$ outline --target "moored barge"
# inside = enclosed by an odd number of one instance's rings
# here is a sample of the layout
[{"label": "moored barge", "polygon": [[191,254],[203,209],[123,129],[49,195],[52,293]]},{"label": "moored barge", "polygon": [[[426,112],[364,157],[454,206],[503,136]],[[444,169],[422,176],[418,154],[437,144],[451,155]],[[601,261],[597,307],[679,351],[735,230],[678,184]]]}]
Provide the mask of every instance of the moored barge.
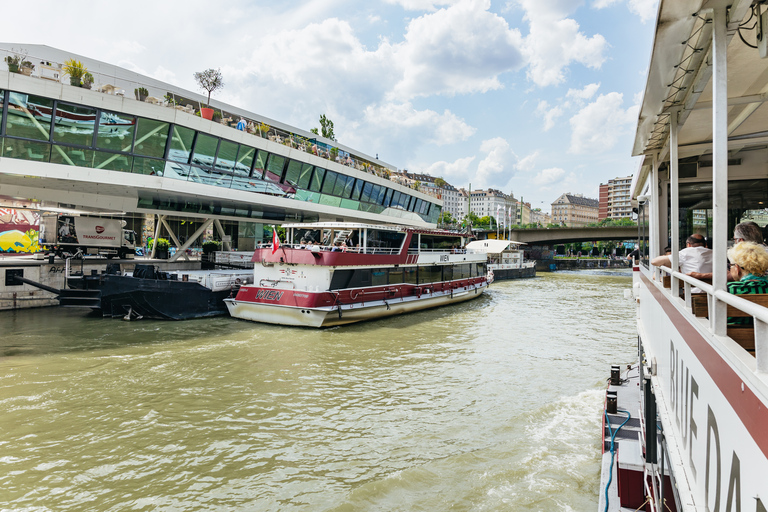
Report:
[{"label": "moored barge", "polygon": [[241,287],[236,297],[224,300],[232,317],[272,324],[315,327],[328,327],[389,316],[466,301],[479,297],[488,285],[485,253],[465,249],[467,235],[447,231],[396,226],[385,226],[350,223],[316,223],[312,224],[286,224],[287,242],[254,251],[254,283]]}]

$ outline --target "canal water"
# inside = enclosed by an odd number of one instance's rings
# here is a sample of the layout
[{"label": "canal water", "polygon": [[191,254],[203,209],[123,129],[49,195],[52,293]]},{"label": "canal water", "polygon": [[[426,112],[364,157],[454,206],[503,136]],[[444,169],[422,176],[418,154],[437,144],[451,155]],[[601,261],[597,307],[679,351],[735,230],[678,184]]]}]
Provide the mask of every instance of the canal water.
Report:
[{"label": "canal water", "polygon": [[631,286],[631,272],[579,271],[545,274],[534,279],[494,283],[482,298],[459,305],[395,318],[324,330],[273,327],[224,318],[179,322],[125,321],[94,318],[81,310],[53,308],[0,313],[0,510],[59,510],[458,511],[596,511],[599,491],[600,415],[610,365],[635,361],[635,304],[623,296]]}]

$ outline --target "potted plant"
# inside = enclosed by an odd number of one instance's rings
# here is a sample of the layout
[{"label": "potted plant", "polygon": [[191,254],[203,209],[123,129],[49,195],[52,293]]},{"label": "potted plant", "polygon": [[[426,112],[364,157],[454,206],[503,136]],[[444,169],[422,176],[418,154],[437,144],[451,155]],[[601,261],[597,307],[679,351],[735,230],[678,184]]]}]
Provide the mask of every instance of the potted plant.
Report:
[{"label": "potted plant", "polygon": [[147,89],[143,87],[139,87],[134,90],[134,92],[136,99],[143,102],[148,96],[148,91]]},{"label": "potted plant", "polygon": [[207,255],[220,250],[221,242],[214,240],[210,240],[203,242],[202,247],[203,253]]},{"label": "potted plant", "polygon": [[259,123],[258,127],[260,134],[263,138],[267,138],[268,137],[268,133],[270,129],[270,126],[262,122],[260,123]]},{"label": "potted plant", "polygon": [[157,248],[155,252],[156,258],[161,259],[168,259],[169,253],[170,243],[168,239],[163,238],[159,238],[155,241],[157,241]]},{"label": "potted plant", "polygon": [[26,59],[28,52],[25,50],[21,49],[17,51],[13,48],[12,51],[13,55],[9,55],[5,58],[6,64],[7,62],[9,72],[15,73],[19,73],[23,62],[27,62]]},{"label": "potted plant", "polygon": [[335,161],[338,155],[338,148],[334,147],[332,147],[330,151],[330,159],[334,161]]},{"label": "potted plant", "polygon": [[82,62],[72,59],[70,59],[64,62],[64,72],[70,76],[70,83],[72,86],[81,87],[81,80],[83,76],[87,71],[87,69]]},{"label": "potted plant", "polygon": [[33,72],[35,67],[30,61],[25,60],[21,62],[20,69],[21,74],[25,75],[26,76],[31,76],[32,72]]},{"label": "potted plant", "polygon": [[83,75],[82,82],[82,87],[87,89],[91,89],[94,79],[93,75],[89,72],[87,72]]},{"label": "potted plant", "polygon": [[210,105],[211,94],[224,86],[223,78],[220,69],[215,69],[211,68],[204,71],[194,73],[194,77],[199,87],[208,92],[208,99],[205,108],[201,108],[201,116],[206,119],[211,120],[213,119],[214,112]]}]

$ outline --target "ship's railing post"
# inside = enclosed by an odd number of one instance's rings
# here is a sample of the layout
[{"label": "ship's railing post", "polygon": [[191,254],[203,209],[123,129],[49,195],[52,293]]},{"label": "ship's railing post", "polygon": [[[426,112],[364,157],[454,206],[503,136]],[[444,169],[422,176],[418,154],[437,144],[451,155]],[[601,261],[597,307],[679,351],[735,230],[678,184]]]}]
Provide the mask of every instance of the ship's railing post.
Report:
[{"label": "ship's railing post", "polygon": [[768,373],[768,323],[765,322],[755,317],[754,322],[755,352],[757,371],[763,373]]}]

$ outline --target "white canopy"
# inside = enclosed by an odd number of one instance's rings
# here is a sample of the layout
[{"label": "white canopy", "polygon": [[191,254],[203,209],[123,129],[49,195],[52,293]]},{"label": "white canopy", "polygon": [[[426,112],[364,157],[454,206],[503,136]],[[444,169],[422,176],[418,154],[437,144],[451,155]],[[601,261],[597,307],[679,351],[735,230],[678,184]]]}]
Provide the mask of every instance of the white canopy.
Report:
[{"label": "white canopy", "polygon": [[492,254],[504,252],[510,245],[526,245],[525,243],[507,240],[486,239],[488,240],[478,240],[469,242],[465,248],[480,252],[492,253]]}]

